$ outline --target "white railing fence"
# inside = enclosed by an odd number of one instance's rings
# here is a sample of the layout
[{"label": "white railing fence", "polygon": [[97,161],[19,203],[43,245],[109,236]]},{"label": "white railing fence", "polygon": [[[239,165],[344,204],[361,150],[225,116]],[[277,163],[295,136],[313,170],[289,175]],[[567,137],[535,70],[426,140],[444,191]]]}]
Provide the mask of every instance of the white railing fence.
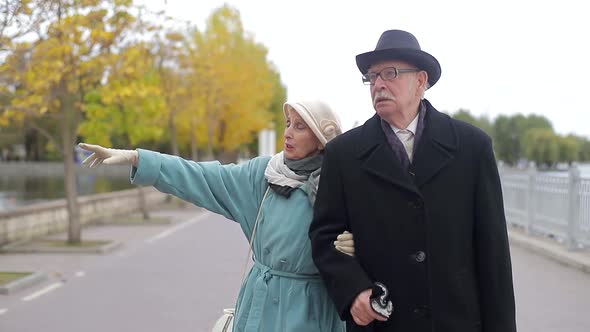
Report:
[{"label": "white railing fence", "polygon": [[533,163],[527,169],[515,169],[504,166],[499,167],[500,176],[503,190],[506,218],[509,224],[523,229],[529,234],[543,235],[552,238],[566,245],[568,249],[573,250],[584,248],[590,248],[590,175],[581,175],[579,167],[571,166],[568,172],[538,172]]}]

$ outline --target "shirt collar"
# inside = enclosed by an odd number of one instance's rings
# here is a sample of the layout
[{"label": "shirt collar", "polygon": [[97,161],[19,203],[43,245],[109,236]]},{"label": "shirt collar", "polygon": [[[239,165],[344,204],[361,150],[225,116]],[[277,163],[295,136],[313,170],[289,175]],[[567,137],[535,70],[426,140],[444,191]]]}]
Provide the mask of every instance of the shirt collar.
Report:
[{"label": "shirt collar", "polygon": [[[411,133],[415,135],[416,134],[417,124],[418,126],[419,115],[422,110],[422,103],[419,108],[419,111],[414,118],[407,127],[406,130],[410,131]],[[393,125],[390,124],[390,126],[394,132],[395,133],[397,134],[399,131],[404,130],[398,128]]]}]

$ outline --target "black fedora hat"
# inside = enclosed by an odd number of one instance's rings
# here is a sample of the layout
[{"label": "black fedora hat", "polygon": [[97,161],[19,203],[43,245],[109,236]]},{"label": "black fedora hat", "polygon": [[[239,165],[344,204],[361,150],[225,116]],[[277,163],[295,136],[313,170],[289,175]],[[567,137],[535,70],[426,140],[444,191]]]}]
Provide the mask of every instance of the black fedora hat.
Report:
[{"label": "black fedora hat", "polygon": [[428,73],[428,80],[431,87],[439,80],[441,73],[441,68],[439,63],[436,58],[426,52],[422,51],[418,41],[415,36],[408,32],[400,30],[389,30],[382,33],[378,41],[374,51],[363,53],[356,56],[357,65],[362,74],[366,74],[370,66],[379,62],[389,60],[402,60],[414,65]]}]

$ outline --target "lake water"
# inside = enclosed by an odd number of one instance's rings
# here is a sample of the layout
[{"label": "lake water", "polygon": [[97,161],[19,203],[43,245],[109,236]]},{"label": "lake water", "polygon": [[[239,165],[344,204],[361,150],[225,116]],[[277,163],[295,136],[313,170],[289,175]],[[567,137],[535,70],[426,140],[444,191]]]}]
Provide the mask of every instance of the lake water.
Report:
[{"label": "lake water", "polygon": [[[0,212],[14,209],[21,206],[63,198],[65,197],[64,182],[63,176],[5,176],[0,176]],[[136,186],[129,184],[128,172],[120,172],[126,176],[113,176],[86,174],[79,174],[77,178],[77,189],[80,196],[134,188]],[[579,166],[582,178],[590,179],[590,164],[584,164]],[[547,174],[559,176],[568,176],[568,171],[561,172],[547,172]]]},{"label": "lake water", "polygon": [[[54,177],[12,176],[10,177],[4,176],[0,178],[0,212],[14,209],[21,206],[63,198],[65,197],[64,182],[63,177]],[[111,177],[87,175],[79,175],[77,178],[77,189],[80,196],[134,188],[135,186],[130,184],[128,177]]]}]

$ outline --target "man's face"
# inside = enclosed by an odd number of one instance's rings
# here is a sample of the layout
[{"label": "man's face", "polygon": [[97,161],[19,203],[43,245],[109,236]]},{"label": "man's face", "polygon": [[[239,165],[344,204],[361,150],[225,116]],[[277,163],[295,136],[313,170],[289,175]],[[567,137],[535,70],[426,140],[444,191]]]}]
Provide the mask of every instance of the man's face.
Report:
[{"label": "man's face", "polygon": [[[384,80],[380,75],[376,78],[375,83],[370,86],[371,95],[374,108],[379,115],[386,120],[392,117],[396,117],[402,114],[409,114],[416,111],[415,106],[422,96],[421,83],[423,84],[421,77],[425,77],[425,72],[410,72],[406,73],[399,73],[393,80]],[[388,68],[394,67],[398,69],[415,69],[416,67],[405,62],[401,61],[386,61],[372,65],[367,72],[372,73],[379,73]]]}]

